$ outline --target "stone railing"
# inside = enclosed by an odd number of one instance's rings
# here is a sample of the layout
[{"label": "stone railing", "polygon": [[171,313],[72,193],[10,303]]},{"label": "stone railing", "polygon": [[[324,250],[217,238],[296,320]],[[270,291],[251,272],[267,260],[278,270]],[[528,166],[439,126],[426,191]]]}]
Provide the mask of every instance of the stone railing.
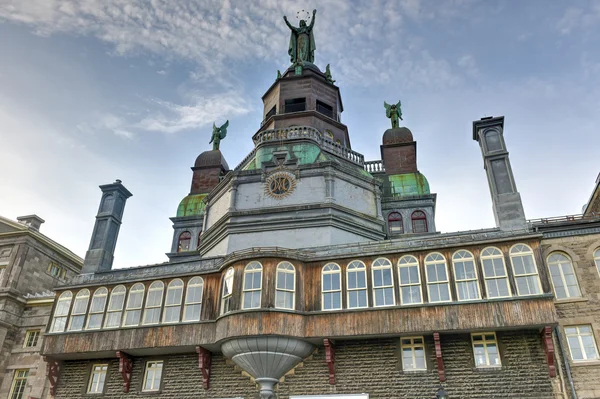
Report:
[{"label": "stone railing", "polygon": [[368,172],[370,173],[385,172],[385,169],[382,160],[377,160],[375,161],[365,161],[364,164],[364,169]]}]

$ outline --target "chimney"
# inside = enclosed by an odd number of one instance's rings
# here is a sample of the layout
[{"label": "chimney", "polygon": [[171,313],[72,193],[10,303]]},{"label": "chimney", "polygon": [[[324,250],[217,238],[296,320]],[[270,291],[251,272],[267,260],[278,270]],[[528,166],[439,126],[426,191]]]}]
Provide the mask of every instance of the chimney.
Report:
[{"label": "chimney", "polygon": [[22,224],[32,228],[33,229],[39,231],[41,224],[45,222],[45,220],[34,214],[30,215],[29,215],[17,217],[17,221]]},{"label": "chimney", "polygon": [[121,223],[126,200],[133,195],[121,184],[121,180],[117,180],[113,183],[99,186],[103,193],[95,223],[90,245],[85,257],[82,273],[96,273],[111,270],[114,257],[114,251]]},{"label": "chimney", "polygon": [[499,117],[487,117],[473,123],[473,139],[478,141],[481,149],[491,194],[496,225],[502,230],[518,230],[526,228],[526,221],[520,195],[517,190],[509,159],[509,155],[504,139],[503,132],[504,116]]}]

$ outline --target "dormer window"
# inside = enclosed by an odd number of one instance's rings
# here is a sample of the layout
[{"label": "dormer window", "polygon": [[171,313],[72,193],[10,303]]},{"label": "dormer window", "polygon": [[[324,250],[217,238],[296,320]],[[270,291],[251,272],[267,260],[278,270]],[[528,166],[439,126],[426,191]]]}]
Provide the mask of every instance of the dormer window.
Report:
[{"label": "dormer window", "polygon": [[298,98],[294,99],[289,99],[285,100],[285,113],[298,112],[305,111],[306,109],[306,98]]},{"label": "dormer window", "polygon": [[325,103],[318,100],[316,102],[316,111],[332,119],[334,119],[333,107]]}]

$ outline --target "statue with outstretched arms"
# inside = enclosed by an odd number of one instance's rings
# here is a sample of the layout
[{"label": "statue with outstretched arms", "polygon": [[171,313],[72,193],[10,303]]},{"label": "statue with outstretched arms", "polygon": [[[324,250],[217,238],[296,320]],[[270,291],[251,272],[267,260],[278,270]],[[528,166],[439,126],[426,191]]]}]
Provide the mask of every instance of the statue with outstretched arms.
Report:
[{"label": "statue with outstretched arms", "polygon": [[315,44],[313,30],[315,21],[316,9],[315,9],[309,26],[306,24],[306,20],[302,19],[300,20],[299,27],[295,27],[290,24],[286,16],[283,17],[286,24],[291,29],[288,53],[290,56],[292,64],[300,64],[303,62],[307,62],[314,63],[314,58]]}]

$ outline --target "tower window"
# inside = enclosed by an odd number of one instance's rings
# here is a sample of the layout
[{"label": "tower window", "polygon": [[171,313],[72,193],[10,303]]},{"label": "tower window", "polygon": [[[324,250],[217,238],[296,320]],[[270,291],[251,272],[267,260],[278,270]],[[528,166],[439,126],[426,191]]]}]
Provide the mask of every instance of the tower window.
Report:
[{"label": "tower window", "polygon": [[273,106],[267,113],[265,116],[265,121],[276,114],[276,106]]},{"label": "tower window", "polygon": [[298,112],[305,111],[306,109],[306,98],[298,98],[294,99],[291,99],[285,100],[285,113]]},{"label": "tower window", "polygon": [[428,232],[427,219],[425,213],[421,211],[414,211],[411,217],[412,223],[413,233],[423,233]]},{"label": "tower window", "polygon": [[181,252],[188,251],[190,250],[191,238],[191,233],[187,231],[180,233],[178,244],[178,248],[177,252]]},{"label": "tower window", "polygon": [[316,102],[316,108],[317,112],[329,117],[329,118],[334,119],[333,108],[333,107],[325,103],[318,100]]},{"label": "tower window", "polygon": [[388,231],[389,235],[394,235],[403,234],[404,232],[402,215],[397,212],[393,212],[389,214],[388,219]]}]

